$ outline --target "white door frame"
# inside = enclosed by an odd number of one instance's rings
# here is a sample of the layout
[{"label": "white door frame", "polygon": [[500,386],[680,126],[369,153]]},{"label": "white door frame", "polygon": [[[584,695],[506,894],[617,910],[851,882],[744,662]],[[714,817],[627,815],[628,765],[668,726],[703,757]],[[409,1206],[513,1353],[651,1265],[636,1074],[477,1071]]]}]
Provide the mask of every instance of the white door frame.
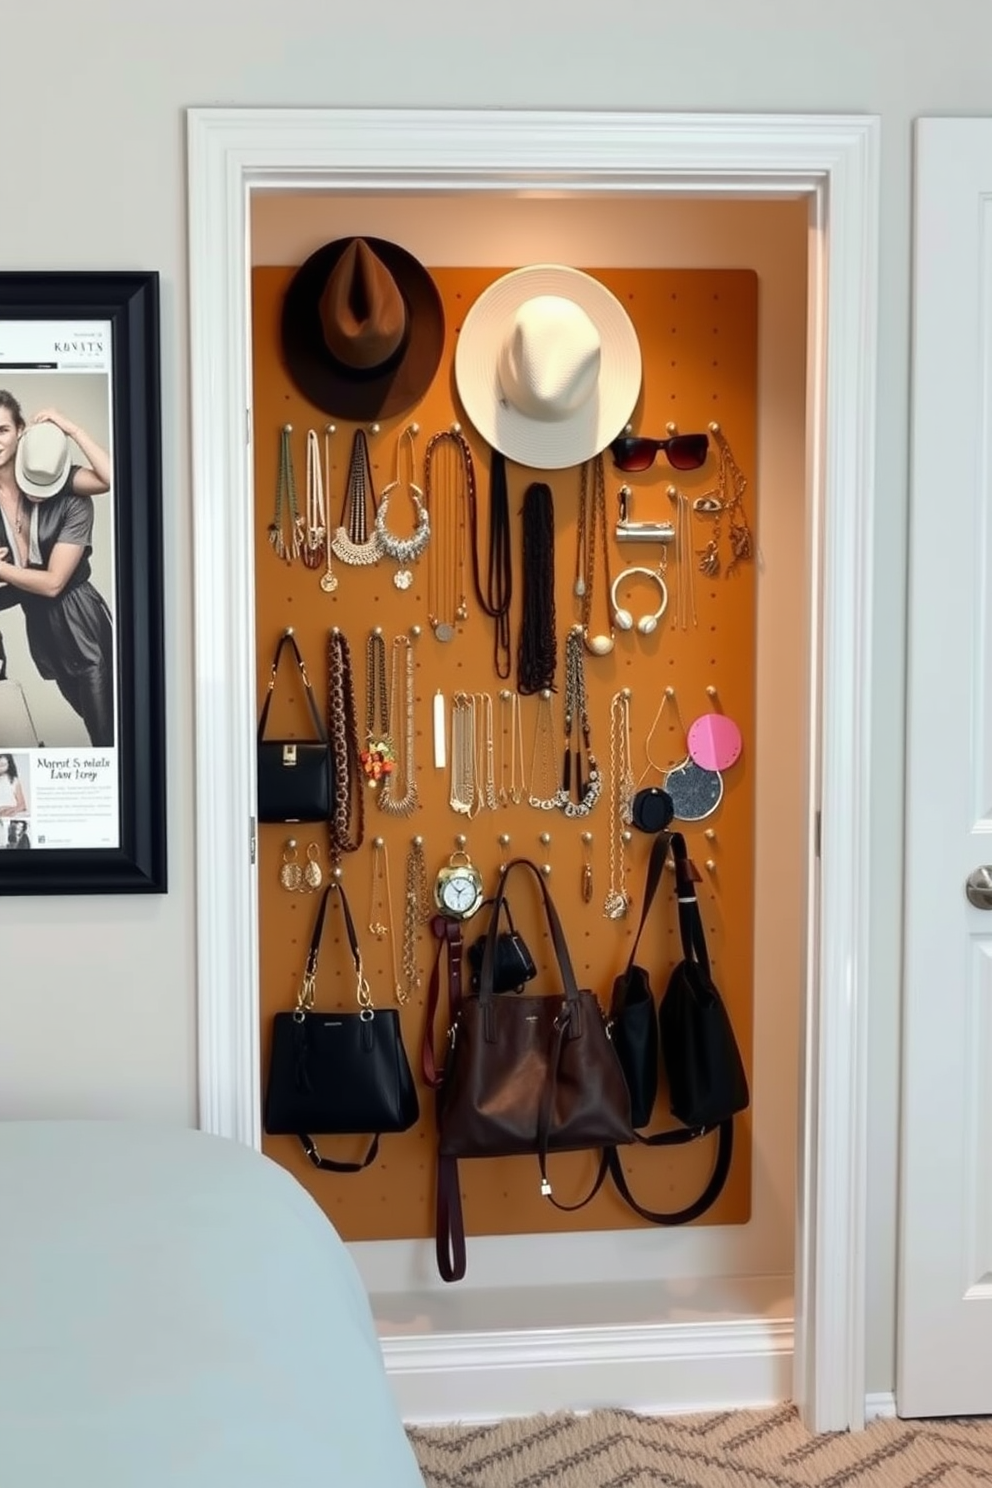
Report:
[{"label": "white door frame", "polygon": [[604,195],[766,197],[806,195],[810,205],[808,472],[811,684],[807,712],[809,759],[807,972],[801,1041],[802,1129],[797,1190],[795,1398],[812,1430],[858,1429],[865,1420],[865,1208],[871,648],[877,309],[878,119],[872,116],[793,116],[392,109],[193,109],[188,112],[195,628],[197,936],[200,1126],[260,1148],[257,882],[254,852],[256,698],[253,541],[246,496],[251,491],[250,196],[255,190],[503,193],[528,190]]}]

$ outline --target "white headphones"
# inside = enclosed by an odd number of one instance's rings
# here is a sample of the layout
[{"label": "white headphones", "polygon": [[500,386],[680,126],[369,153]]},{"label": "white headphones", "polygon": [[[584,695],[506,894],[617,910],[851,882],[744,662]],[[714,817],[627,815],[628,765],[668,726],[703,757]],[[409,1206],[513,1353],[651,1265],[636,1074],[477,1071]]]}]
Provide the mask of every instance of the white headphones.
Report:
[{"label": "white headphones", "polygon": [[630,611],[618,606],[617,590],[620,583],[629,576],[639,575],[647,577],[655,581],[659,587],[661,596],[660,606],[655,612],[642,615],[636,622],[636,629],[642,635],[651,635],[657,628],[658,624],[665,612],[668,599],[667,588],[661,575],[657,570],[637,566],[624,569],[613,582],[610,593],[614,622],[617,628],[624,631],[629,631],[635,628],[635,621]]}]

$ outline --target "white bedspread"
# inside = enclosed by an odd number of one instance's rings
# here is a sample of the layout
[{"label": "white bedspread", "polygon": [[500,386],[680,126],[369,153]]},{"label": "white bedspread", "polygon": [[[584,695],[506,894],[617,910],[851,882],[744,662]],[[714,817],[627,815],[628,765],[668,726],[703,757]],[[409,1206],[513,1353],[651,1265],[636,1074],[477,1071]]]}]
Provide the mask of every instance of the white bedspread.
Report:
[{"label": "white bedspread", "polygon": [[326,1488],[422,1488],[422,1480],[396,1411],[365,1294],[347,1250],[308,1194],[282,1169],[245,1147],[193,1131],[127,1122],[0,1122],[0,1483],[9,1488]]}]

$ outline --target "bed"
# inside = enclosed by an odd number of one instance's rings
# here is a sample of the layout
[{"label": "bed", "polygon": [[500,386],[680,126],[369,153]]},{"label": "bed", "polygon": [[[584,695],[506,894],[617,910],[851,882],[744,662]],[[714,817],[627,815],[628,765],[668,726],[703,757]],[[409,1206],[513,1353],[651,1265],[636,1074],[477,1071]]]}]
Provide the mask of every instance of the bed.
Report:
[{"label": "bed", "polygon": [[396,1409],[365,1293],[346,1248],[309,1195],[282,1168],[242,1145],[176,1127],[101,1121],[0,1121],[0,1190],[4,1197],[0,1242],[0,1481],[30,1488],[272,1488],[283,1483],[325,1488],[424,1488]]}]

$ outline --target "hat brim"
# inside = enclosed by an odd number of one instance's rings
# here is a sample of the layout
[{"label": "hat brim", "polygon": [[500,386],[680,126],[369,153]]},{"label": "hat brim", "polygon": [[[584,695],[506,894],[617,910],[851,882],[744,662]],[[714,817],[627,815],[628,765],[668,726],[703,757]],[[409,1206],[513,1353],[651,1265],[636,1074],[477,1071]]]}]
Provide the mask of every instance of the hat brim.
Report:
[{"label": "hat brim", "polygon": [[[582,271],[560,265],[538,264],[511,271],[482,292],[465,316],[456,347],[454,367],[457,391],[467,417],[488,444],[516,463],[535,469],[559,469],[582,463],[603,451],[628,423],[641,390],[642,358],[636,331],[620,301],[599,281]],[[594,394],[576,413],[558,420],[539,421],[502,402],[498,376],[498,360],[510,316],[529,299],[543,295],[560,296],[580,305],[598,329],[601,348],[600,374]]]},{"label": "hat brim", "polygon": [[44,500],[57,496],[63,492],[70,475],[71,467],[71,456],[67,441],[61,469],[58,475],[50,482],[43,485],[32,480],[25,474],[23,460],[23,435],[15,451],[15,481],[21,492],[32,500]]},{"label": "hat brim", "polygon": [[390,417],[407,411],[425,395],[440,365],[444,342],[444,314],[440,295],[429,273],[407,250],[391,242],[372,237],[363,239],[392,274],[406,305],[408,332],[405,344],[383,370],[364,374],[337,361],[328,350],[321,328],[319,302],[332,269],[354,239],[350,237],[330,242],[314,252],[297,270],[284,297],[281,321],[281,344],[285,368],[294,384],[307,400],[326,413],[351,421]]}]

